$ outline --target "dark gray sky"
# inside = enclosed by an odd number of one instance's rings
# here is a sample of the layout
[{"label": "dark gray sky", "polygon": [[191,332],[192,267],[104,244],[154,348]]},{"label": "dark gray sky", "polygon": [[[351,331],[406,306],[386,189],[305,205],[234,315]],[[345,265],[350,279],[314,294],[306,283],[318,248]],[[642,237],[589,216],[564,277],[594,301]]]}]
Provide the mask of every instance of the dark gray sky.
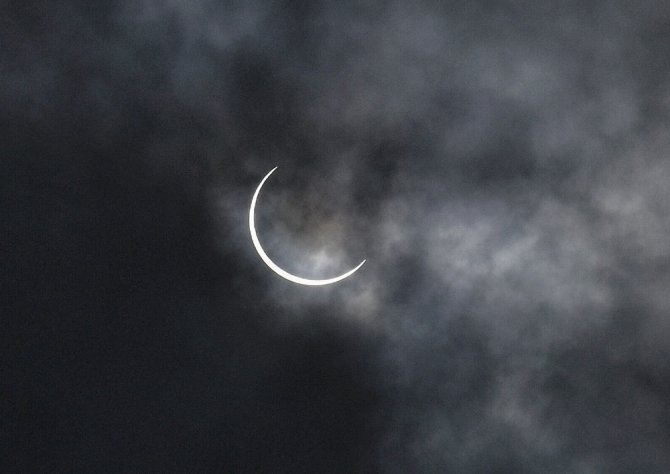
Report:
[{"label": "dark gray sky", "polygon": [[[383,2],[211,1],[23,1],[0,3],[1,236],[0,463],[3,472],[542,473],[668,473],[670,469],[670,8],[666,1],[453,1]],[[260,238],[272,258],[289,271],[317,279],[337,274],[368,258],[366,265],[342,284],[320,288],[299,287],[273,274],[257,256],[248,234],[247,209],[259,180],[274,166],[280,167],[265,185],[257,210]]]}]

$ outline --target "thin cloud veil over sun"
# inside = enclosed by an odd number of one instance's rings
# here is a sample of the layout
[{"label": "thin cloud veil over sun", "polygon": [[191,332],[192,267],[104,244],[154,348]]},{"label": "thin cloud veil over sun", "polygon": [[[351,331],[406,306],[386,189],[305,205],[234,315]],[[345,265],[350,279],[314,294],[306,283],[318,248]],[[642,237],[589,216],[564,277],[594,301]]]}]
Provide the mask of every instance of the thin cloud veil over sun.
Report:
[{"label": "thin cloud veil over sun", "polygon": [[295,283],[307,286],[322,286],[336,283],[348,277],[357,271],[365,262],[364,260],[352,269],[341,275],[326,279],[307,279],[292,274],[284,270],[275,264],[268,256],[263,249],[259,241],[255,228],[255,209],[258,196],[263,185],[268,178],[278,167],[275,167],[263,178],[254,193],[251,203],[249,213],[249,223],[250,235],[255,248],[264,263],[273,271],[285,279]]}]

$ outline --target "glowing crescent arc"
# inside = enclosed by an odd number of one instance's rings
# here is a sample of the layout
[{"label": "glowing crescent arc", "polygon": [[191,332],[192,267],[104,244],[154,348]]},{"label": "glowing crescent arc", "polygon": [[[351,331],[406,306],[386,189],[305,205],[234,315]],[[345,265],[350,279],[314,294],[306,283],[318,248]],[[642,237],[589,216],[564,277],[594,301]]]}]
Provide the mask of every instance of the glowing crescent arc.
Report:
[{"label": "glowing crescent arc", "polygon": [[249,214],[249,228],[253,244],[260,257],[269,268],[282,277],[297,284],[312,286],[322,286],[338,282],[348,277],[358,270],[366,261],[365,259],[354,268],[343,274],[332,278],[324,279],[307,279],[292,274],[284,270],[274,263],[268,256],[262,247],[256,233],[255,224],[255,208],[258,196],[263,185],[268,178],[278,167],[275,167],[264,177],[258,186],[252,198]]}]

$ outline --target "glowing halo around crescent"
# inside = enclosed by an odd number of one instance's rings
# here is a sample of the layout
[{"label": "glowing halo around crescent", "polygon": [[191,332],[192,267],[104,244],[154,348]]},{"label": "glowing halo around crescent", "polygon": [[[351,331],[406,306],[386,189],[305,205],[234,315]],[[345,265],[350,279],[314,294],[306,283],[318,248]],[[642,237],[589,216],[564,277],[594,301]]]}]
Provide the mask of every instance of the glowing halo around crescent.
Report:
[{"label": "glowing halo around crescent", "polygon": [[269,268],[282,277],[292,282],[303,285],[314,286],[321,286],[335,283],[345,279],[358,270],[366,261],[365,259],[354,268],[343,274],[332,278],[324,279],[307,279],[292,274],[282,269],[271,260],[265,252],[261,245],[256,232],[255,225],[255,208],[258,196],[263,185],[268,178],[278,168],[275,167],[264,177],[258,186],[252,198],[249,214],[249,228],[253,244],[260,257]]}]

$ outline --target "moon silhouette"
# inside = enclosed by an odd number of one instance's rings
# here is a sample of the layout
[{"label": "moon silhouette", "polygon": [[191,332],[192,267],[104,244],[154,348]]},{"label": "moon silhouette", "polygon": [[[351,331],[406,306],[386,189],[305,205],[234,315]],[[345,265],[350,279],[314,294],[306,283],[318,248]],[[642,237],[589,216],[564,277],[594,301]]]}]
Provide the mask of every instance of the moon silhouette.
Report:
[{"label": "moon silhouette", "polygon": [[263,261],[269,268],[282,277],[292,282],[303,285],[312,286],[321,286],[336,283],[350,276],[360,268],[366,261],[365,259],[354,268],[338,276],[325,279],[309,279],[300,277],[292,274],[284,270],[274,263],[268,256],[262,247],[258,238],[255,227],[255,208],[258,196],[263,185],[268,178],[278,167],[275,167],[262,179],[255,192],[252,199],[249,212],[249,227],[252,241],[256,250]]}]

